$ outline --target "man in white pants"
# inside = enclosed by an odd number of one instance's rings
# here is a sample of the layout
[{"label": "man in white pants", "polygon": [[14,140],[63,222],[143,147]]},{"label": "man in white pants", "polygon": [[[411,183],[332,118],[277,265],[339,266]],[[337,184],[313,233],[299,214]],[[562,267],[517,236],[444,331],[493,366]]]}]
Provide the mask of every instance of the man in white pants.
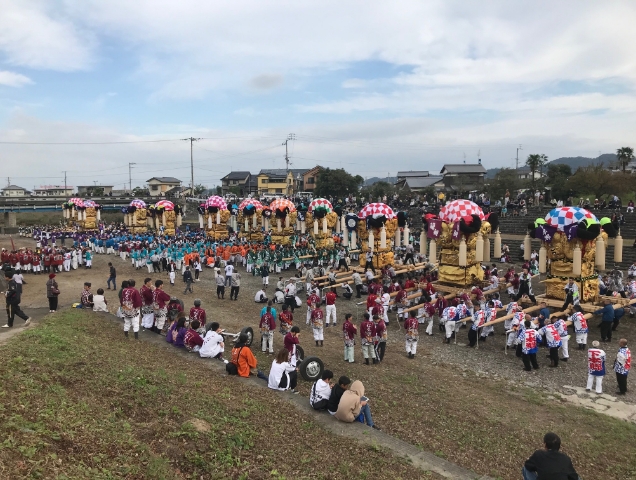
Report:
[{"label": "man in white pants", "polygon": [[336,326],[337,322],[336,311],[336,307],[335,303],[337,296],[335,288],[331,288],[329,292],[328,291],[325,297],[326,303],[326,319],[325,326],[329,328],[330,320],[333,316],[333,325]]},{"label": "man in white pants", "polygon": [[597,341],[592,341],[592,347],[588,351],[588,377],[586,389],[589,393],[593,387],[594,379],[596,379],[596,394],[602,394],[602,383],[605,372],[605,364],[606,354],[603,350],[599,349],[600,343]]},{"label": "man in white pants", "polygon": [[425,333],[430,336],[434,335],[433,334],[433,326],[435,309],[431,303],[427,302],[417,310],[418,323],[423,325],[423,324],[427,323],[427,325]]},{"label": "man in white pants", "polygon": [[142,299],[140,294],[135,287],[135,280],[129,280],[129,287],[122,290],[121,299],[121,308],[124,320],[124,332],[126,337],[128,337],[128,333],[132,325],[135,339],[138,339],[140,309],[142,305]]},{"label": "man in white pants", "polygon": [[456,318],[456,307],[451,306],[444,309],[442,316],[444,321],[445,331],[446,338],[445,341],[448,345],[450,342],[450,340],[455,330]]},{"label": "man in white pants", "polygon": [[569,344],[569,337],[565,320],[559,319],[553,323],[558,332],[561,339],[562,344],[561,345],[563,357],[560,359],[563,361],[568,361],[569,357],[568,342]]}]

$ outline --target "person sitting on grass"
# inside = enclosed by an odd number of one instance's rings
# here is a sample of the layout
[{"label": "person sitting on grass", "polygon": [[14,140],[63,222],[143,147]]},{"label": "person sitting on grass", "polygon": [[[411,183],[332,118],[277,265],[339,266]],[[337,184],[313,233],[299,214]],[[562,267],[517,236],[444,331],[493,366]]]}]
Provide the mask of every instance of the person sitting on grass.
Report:
[{"label": "person sitting on grass", "polygon": [[186,315],[181,311],[172,321],[167,331],[166,336],[166,341],[174,345],[174,342],[178,333],[178,329],[179,321],[183,319],[182,326],[184,329],[185,327]]},{"label": "person sitting on grass", "polygon": [[333,372],[329,370],[324,370],[321,378],[314,383],[311,390],[310,399],[310,405],[316,410],[326,410],[331,393],[332,386]]},{"label": "person sitting on grass", "polygon": [[197,331],[200,327],[200,322],[197,320],[193,320],[190,325],[185,335],[184,339],[184,343],[187,350],[191,352],[198,352],[203,344],[203,339]]},{"label": "person sitting on grass", "polygon": [[91,287],[91,283],[89,282],[85,282],[84,287],[81,293],[81,301],[80,301],[82,308],[88,308],[92,309],[94,305],[93,306],[93,301],[89,299],[92,295],[91,290],[90,292]]},{"label": "person sitting on grass", "polygon": [[338,384],[332,388],[327,407],[329,414],[333,416],[337,412],[340,400],[345,391],[349,389],[351,384],[351,380],[346,376],[341,376],[338,381]]},{"label": "person sitting on grass", "polygon": [[215,358],[220,360],[227,364],[229,362],[223,358],[224,346],[224,337],[221,335],[223,331],[220,327],[218,322],[212,322],[209,326],[208,330],[203,341],[203,344],[199,351],[200,356],[203,358]]},{"label": "person sitting on grass", "polygon": [[108,312],[107,304],[107,300],[105,298],[103,289],[99,288],[96,295],[93,295],[93,311],[98,312]]},{"label": "person sitting on grass", "polygon": [[380,429],[374,424],[368,402],[368,398],[364,396],[365,390],[361,381],[357,380],[352,383],[350,388],[344,392],[339,402],[335,417],[339,420],[348,423],[352,423],[355,421],[366,424],[375,429]]},{"label": "person sitting on grass", "polygon": [[180,348],[185,348],[185,336],[188,330],[186,327],[186,323],[187,319],[186,319],[185,315],[179,318],[177,322],[176,326],[172,332],[173,342],[172,341],[173,346]]},{"label": "person sitting on grass", "polygon": [[257,361],[247,343],[248,339],[247,334],[241,333],[231,352],[231,362],[236,366],[237,372],[236,374],[241,377],[249,377],[250,375],[254,375],[268,382],[268,379],[261,371],[257,370]]},{"label": "person sitting on grass", "polygon": [[268,380],[268,387],[272,389],[282,391],[290,390],[295,394],[299,394],[296,389],[297,381],[297,369],[289,361],[290,354],[286,348],[282,348],[277,354],[275,359],[272,363]]},{"label": "person sitting on grass", "polygon": [[532,455],[525,463],[522,472],[524,480],[579,480],[580,478],[573,466],[571,459],[566,455],[560,452],[561,441],[559,436],[551,431],[545,434],[543,441],[545,446],[545,450],[536,450]]}]

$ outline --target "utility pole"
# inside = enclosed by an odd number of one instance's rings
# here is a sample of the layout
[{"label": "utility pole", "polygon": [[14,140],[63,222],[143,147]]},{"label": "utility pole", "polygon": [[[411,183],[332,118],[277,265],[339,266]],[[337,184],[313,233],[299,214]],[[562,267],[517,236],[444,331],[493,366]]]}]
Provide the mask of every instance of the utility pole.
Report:
[{"label": "utility pole", "polygon": [[520,143],[518,147],[517,146],[516,161],[516,170],[520,169],[519,168],[519,150],[522,150],[522,146]]},{"label": "utility pole", "polygon": [[288,147],[288,143],[290,140],[292,141],[296,139],[296,138],[295,134],[291,133],[290,133],[287,138],[283,145],[285,145],[286,149],[285,159],[286,163],[286,171],[288,174],[289,170],[289,164]]},{"label": "utility pole", "polygon": [[132,186],[131,173],[132,165],[136,165],[136,163],[134,162],[129,162],[129,188],[130,192],[128,193],[132,194]]},{"label": "utility pole", "polygon": [[[287,138],[283,145],[285,145],[286,149],[285,159],[286,165],[286,180],[287,182],[287,177],[289,173],[289,162],[290,164],[288,153],[288,143],[291,139],[293,142],[296,138],[296,137],[294,133],[290,133]],[[289,194],[289,185],[287,185],[286,192],[286,194]],[[293,184],[292,187],[293,189]]]},{"label": "utility pole", "polygon": [[64,195],[66,198],[67,194],[67,171],[64,171]]},{"label": "utility pole", "polygon": [[190,185],[191,191],[191,195],[194,196],[194,179],[193,158],[193,142],[198,140],[199,142],[200,138],[189,137],[181,140],[186,141],[190,141],[191,145],[191,181]]}]

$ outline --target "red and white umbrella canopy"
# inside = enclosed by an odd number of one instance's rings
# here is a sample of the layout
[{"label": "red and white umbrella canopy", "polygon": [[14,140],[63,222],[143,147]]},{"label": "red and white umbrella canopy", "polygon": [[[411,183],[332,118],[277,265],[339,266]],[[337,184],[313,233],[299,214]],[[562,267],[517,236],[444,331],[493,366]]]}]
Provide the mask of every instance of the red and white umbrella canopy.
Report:
[{"label": "red and white umbrella canopy", "polygon": [[289,213],[296,211],[295,205],[289,200],[284,198],[281,198],[274,200],[269,206],[272,211],[277,210],[281,210],[289,209]]},{"label": "red and white umbrella canopy", "polygon": [[133,206],[137,208],[138,209],[143,209],[147,208],[146,204],[143,200],[137,199],[136,199],[132,201],[131,202],[129,206]]},{"label": "red and white umbrella canopy", "polygon": [[166,211],[174,211],[174,204],[171,202],[167,200],[162,200],[158,202],[155,205],[156,208],[162,208]]},{"label": "red and white umbrella canopy", "polygon": [[77,207],[83,207],[84,205],[84,201],[80,198],[75,197],[70,199],[69,198],[69,202],[73,204]]},{"label": "red and white umbrella canopy", "polygon": [[239,205],[239,210],[243,210],[245,208],[251,205],[256,209],[262,209],[263,205],[258,200],[250,198],[245,198]]},{"label": "red and white umbrella canopy", "polygon": [[369,216],[374,217],[381,216],[385,216],[387,220],[394,219],[396,215],[391,207],[383,203],[371,203],[362,208],[362,209],[358,214],[358,218],[364,219]]},{"label": "red and white umbrella canopy", "polygon": [[458,221],[463,217],[474,215],[478,215],[481,220],[485,220],[485,216],[481,208],[473,202],[468,200],[461,199],[459,200],[454,200],[441,208],[439,214],[439,218],[446,223],[454,223]]},{"label": "red and white umbrella canopy", "polygon": [[215,207],[219,209],[220,210],[227,210],[227,204],[223,198],[215,195],[208,198],[205,203],[205,208],[211,207]]},{"label": "red and white umbrella canopy", "polygon": [[333,207],[331,203],[326,199],[322,198],[318,198],[316,199],[315,199],[309,204],[308,209],[309,212],[313,212],[314,209],[319,207],[323,207],[327,209],[327,212],[331,212],[333,211]]}]

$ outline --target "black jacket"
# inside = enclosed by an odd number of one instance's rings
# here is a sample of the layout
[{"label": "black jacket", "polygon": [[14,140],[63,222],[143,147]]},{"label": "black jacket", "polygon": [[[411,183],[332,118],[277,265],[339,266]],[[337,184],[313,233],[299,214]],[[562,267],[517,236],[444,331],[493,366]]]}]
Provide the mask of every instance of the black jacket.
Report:
[{"label": "black jacket", "polygon": [[183,275],[183,281],[187,283],[188,282],[192,282],[193,280],[192,274],[190,270],[186,270]]},{"label": "black jacket", "polygon": [[20,295],[17,289],[17,283],[13,280],[9,280],[6,292],[6,305],[18,305],[20,302]]},{"label": "black jacket", "polygon": [[538,474],[537,480],[578,480],[579,477],[573,466],[570,458],[566,455],[558,451],[550,450],[536,450],[533,454],[525,463],[525,468],[530,471]]},{"label": "black jacket", "polygon": [[338,384],[333,387],[327,406],[328,411],[332,412],[336,412],[338,409],[339,402],[345,390]]}]

